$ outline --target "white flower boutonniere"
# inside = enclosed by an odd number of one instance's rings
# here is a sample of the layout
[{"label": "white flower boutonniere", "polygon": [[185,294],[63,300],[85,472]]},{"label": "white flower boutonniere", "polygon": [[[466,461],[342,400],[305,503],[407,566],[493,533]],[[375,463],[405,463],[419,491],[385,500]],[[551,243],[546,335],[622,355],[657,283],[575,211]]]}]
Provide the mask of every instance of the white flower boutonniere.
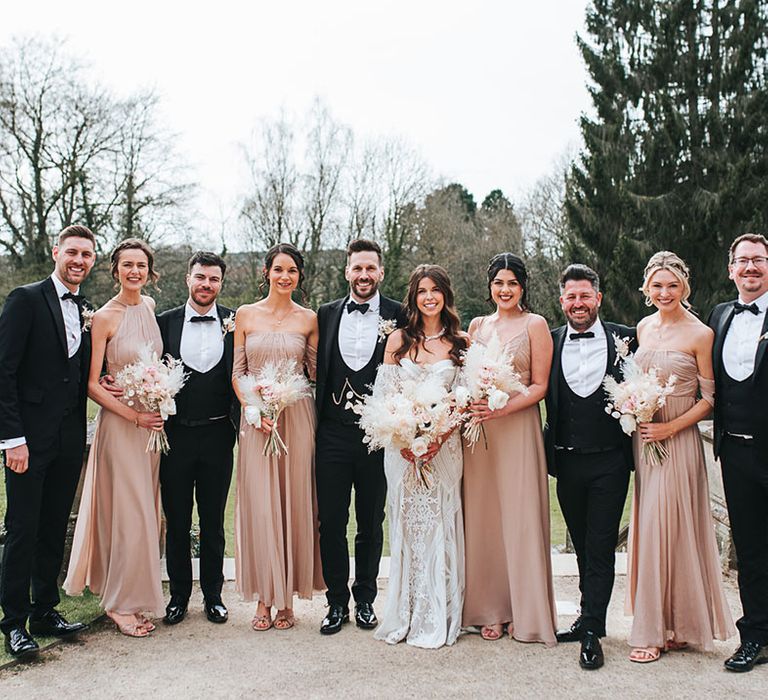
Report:
[{"label": "white flower boutonniere", "polygon": [[222,320],[222,335],[226,337],[226,334],[230,332],[234,332],[235,328],[235,314],[231,312],[229,316]]},{"label": "white flower boutonniere", "polygon": [[96,310],[88,306],[83,305],[81,312],[82,325],[81,330],[82,334],[83,333],[89,332],[91,328],[92,323]]},{"label": "white flower boutonniere", "polygon": [[614,361],[614,365],[618,364],[622,359],[626,359],[630,354],[629,345],[631,341],[631,337],[626,337],[622,338],[614,333],[613,335],[616,352],[616,357]]},{"label": "white flower boutonniere", "polygon": [[758,342],[760,342],[764,340],[768,340],[768,332],[765,333],[759,337]]},{"label": "white flower boutonniere", "polygon": [[386,340],[387,336],[397,329],[397,321],[394,319],[386,319],[379,317],[377,329],[378,337],[381,341]]}]

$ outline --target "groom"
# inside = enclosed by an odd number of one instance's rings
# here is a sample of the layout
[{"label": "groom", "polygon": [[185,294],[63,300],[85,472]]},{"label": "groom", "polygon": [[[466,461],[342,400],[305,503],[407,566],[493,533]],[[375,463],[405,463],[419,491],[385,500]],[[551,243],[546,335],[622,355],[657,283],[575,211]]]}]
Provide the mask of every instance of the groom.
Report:
[{"label": "groom", "polygon": [[383,543],[383,523],[386,492],[382,450],[369,454],[355,415],[347,406],[349,401],[358,399],[370,392],[383,357],[387,334],[406,322],[400,304],[379,294],[378,288],[384,276],[380,247],[373,241],[358,239],[348,245],[345,276],[350,288],[349,296],[321,306],[318,311],[319,338],[316,396],[318,423],[316,442],[316,476],[320,531],[320,545],[323,574],[327,589],[328,612],[321,625],[320,632],[325,635],[336,634],[349,619],[349,559],[346,533],[352,489],[354,485],[357,528],[355,540],[355,578],[352,588],[355,603],[355,618],[358,628],[373,629],[378,622],[372,606],[377,593],[377,575]]},{"label": "groom", "polygon": [[554,352],[546,403],[545,443],[549,472],[557,478],[557,495],[577,556],[581,597],[581,613],[570,629],[556,634],[559,642],[581,641],[579,664],[585,670],[599,669],[604,661],[600,638],[606,634],[606,615],[614,581],[615,549],[633,461],[631,440],[622,432],[619,422],[605,412],[606,396],[602,384],[607,374],[621,381],[620,370],[615,361],[616,353],[614,335],[635,341],[635,329],[601,320],[597,317],[602,298],[598,274],[585,265],[572,264],[562,273],[560,281],[560,304],[568,323],[552,331]]},{"label": "groom", "polygon": [[738,581],[743,613],[737,624],[741,640],[739,648],[725,663],[726,669],[736,672],[750,671],[755,665],[768,663],[768,405],[768,310],[768,238],[757,234],[744,234],[735,239],[730,248],[728,271],[738,290],[738,300],[716,305],[708,321],[715,332],[713,359],[716,387],[714,418],[714,451],[721,463],[723,482],[738,565]]},{"label": "groom", "polygon": [[87,628],[83,623],[70,623],[55,609],[60,601],[57,579],[61,568],[67,524],[82,467],[86,433],[87,380],[90,361],[90,336],[82,318],[83,300],[78,291],[95,262],[95,235],[84,226],[72,225],[61,231],[51,254],[56,265],[51,277],[12,290],[0,315],[0,451],[4,452],[7,507],[5,521],[7,536],[3,553],[0,599],[4,616],[0,623],[8,653],[16,658],[38,651],[38,645],[30,633],[64,638]]}]

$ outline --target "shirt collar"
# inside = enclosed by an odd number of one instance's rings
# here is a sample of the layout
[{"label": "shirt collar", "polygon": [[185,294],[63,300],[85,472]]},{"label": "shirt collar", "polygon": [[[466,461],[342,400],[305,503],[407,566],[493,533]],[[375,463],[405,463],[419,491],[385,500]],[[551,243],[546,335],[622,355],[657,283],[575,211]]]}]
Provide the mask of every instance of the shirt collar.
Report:
[{"label": "shirt collar", "polygon": [[[605,330],[599,318],[597,318],[593,325],[581,332],[593,332],[595,339],[605,339]],[[570,333],[579,333],[568,322],[567,327],[567,336],[568,342],[581,342],[576,340],[570,341]]]},{"label": "shirt collar", "polygon": [[[55,270],[51,275],[51,279],[53,282],[57,295],[60,299],[65,293],[70,292],[69,288],[67,287],[59,277]],[[79,294],[79,286],[72,294]]]},{"label": "shirt collar", "polygon": [[[369,312],[373,312],[378,314],[380,307],[380,294],[377,290],[373,297],[362,303],[369,303]],[[349,301],[354,301],[350,293],[347,298],[345,304],[345,308]]]},{"label": "shirt collar", "polygon": [[185,306],[185,314],[184,319],[185,323],[189,321],[192,317],[197,316],[211,316],[218,320],[219,317],[217,305],[215,302],[206,314],[200,314],[189,304],[188,300]]},{"label": "shirt collar", "polygon": [[[756,304],[761,313],[765,313],[768,308],[768,291],[762,295],[752,302]],[[746,305],[747,303],[739,296],[738,302]]]}]

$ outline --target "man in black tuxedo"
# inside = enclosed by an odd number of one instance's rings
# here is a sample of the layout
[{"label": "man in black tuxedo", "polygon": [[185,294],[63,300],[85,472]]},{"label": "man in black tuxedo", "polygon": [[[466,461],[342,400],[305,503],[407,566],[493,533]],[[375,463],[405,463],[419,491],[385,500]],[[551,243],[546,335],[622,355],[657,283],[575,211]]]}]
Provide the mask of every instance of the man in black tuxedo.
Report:
[{"label": "man in black tuxedo", "polygon": [[712,311],[708,323],[715,332],[713,359],[716,386],[714,414],[714,453],[720,460],[731,529],[738,565],[738,579],[743,615],[737,622],[741,640],[739,648],[724,664],[728,670],[739,672],[750,671],[757,664],[768,663],[768,361],[768,239],[762,235],[745,234],[735,239],[729,250],[729,275],[739,291],[739,300],[720,304]]},{"label": "man in black tuxedo", "polygon": [[[90,360],[90,336],[82,318],[83,300],[79,293],[80,284],[86,279],[95,261],[95,235],[84,226],[65,227],[52,251],[55,268],[51,276],[42,281],[19,287],[10,292],[0,316],[0,451],[4,451],[7,506],[5,524],[7,532],[0,582],[0,601],[4,616],[0,623],[8,652],[16,658],[39,650],[32,634],[67,637],[87,628],[83,623],[68,623],[55,608],[60,601],[57,579],[61,568],[67,524],[82,467],[86,433],[87,380]],[[25,628],[29,618],[30,632]]]},{"label": "man in black tuxedo", "polygon": [[224,513],[232,475],[233,451],[239,419],[239,406],[232,387],[233,343],[234,316],[231,310],[215,304],[227,269],[221,256],[208,252],[197,252],[189,259],[187,279],[189,297],[185,305],[163,312],[158,318],[165,352],[183,361],[189,379],[176,397],[177,413],[165,424],[171,450],[161,459],[160,476],[162,500],[167,522],[166,559],[171,595],[164,620],[168,624],[175,624],[184,619],[192,589],[192,568],[190,548],[190,531],[194,498],[196,498],[200,524],[200,581],[207,619],[216,623],[225,623],[229,614],[221,599],[225,544]]},{"label": "man in black tuxedo", "polygon": [[605,412],[607,397],[602,385],[606,374],[621,380],[620,368],[616,364],[615,335],[635,342],[635,329],[599,320],[598,313],[602,298],[598,275],[586,265],[572,264],[562,273],[560,281],[560,303],[568,323],[552,331],[554,352],[546,403],[545,445],[550,474],[557,477],[557,495],[577,556],[581,597],[581,613],[570,629],[557,634],[558,642],[581,641],[580,666],[588,671],[603,666],[603,654],[599,638],[606,635],[606,614],[614,582],[615,554],[620,521],[627,494],[629,477],[633,464],[631,440],[623,432],[618,421]]},{"label": "man in black tuxedo", "polygon": [[363,629],[373,629],[378,623],[372,606],[377,593],[377,577],[383,542],[383,524],[386,489],[382,450],[369,454],[355,415],[347,405],[370,392],[383,357],[387,334],[405,323],[401,304],[380,295],[377,289],[384,276],[380,247],[374,242],[361,239],[348,244],[345,276],[350,286],[349,296],[321,306],[318,311],[319,338],[316,396],[318,423],[316,443],[316,476],[320,530],[320,549],[329,610],[321,625],[321,634],[335,634],[349,618],[349,560],[346,534],[352,486],[354,485],[357,532],[355,540],[355,578],[352,588],[354,598],[356,624]]}]

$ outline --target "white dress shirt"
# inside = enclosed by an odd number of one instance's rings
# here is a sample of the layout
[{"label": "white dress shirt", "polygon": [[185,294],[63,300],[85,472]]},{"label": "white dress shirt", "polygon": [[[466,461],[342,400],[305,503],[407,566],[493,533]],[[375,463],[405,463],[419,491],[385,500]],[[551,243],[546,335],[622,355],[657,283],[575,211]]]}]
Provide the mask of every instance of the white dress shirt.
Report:
[{"label": "white dress shirt", "polygon": [[564,377],[568,385],[574,393],[583,398],[590,396],[600,387],[606,374],[608,354],[607,340],[604,328],[599,319],[584,332],[593,332],[595,337],[570,340],[570,334],[577,332],[568,323],[566,335],[562,350],[561,364]]},{"label": "white dress shirt", "polygon": [[342,358],[347,366],[354,371],[358,371],[367,365],[374,353],[378,338],[380,296],[378,292],[366,303],[370,304],[368,311],[364,314],[356,310],[350,313],[347,309],[349,298],[345,301],[340,322],[338,336],[338,344]]},{"label": "white dress shirt", "polygon": [[[222,358],[224,350],[224,339],[221,322],[215,302],[207,314],[200,314],[187,302],[185,310],[180,346],[180,355],[184,364],[192,369],[202,373],[208,372],[216,366]],[[214,318],[214,322],[193,322],[189,319],[197,316],[208,316]]]},{"label": "white dress shirt", "polygon": [[[742,381],[753,374],[757,347],[760,338],[768,304],[768,291],[754,301],[760,311],[757,315],[747,310],[734,315],[726,334],[723,346],[722,356],[725,370],[730,377],[737,381]],[[739,302],[745,304],[744,300],[739,297]]]}]

